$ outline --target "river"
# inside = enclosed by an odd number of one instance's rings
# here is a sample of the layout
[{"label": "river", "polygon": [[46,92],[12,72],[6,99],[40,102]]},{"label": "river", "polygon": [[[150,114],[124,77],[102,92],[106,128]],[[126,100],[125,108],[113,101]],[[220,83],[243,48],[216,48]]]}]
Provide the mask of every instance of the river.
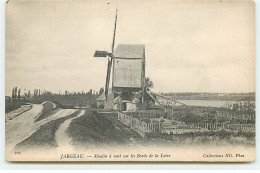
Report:
[{"label": "river", "polygon": [[183,103],[189,106],[199,106],[214,107],[226,107],[227,104],[232,104],[236,102],[237,101],[228,101],[212,100],[177,100],[178,102]]}]

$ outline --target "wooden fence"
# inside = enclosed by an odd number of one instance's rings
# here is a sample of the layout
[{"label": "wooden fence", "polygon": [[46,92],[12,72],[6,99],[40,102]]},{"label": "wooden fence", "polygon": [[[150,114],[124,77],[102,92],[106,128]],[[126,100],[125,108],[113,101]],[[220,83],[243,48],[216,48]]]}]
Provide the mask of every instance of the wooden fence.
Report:
[{"label": "wooden fence", "polygon": [[218,123],[192,123],[188,124],[177,122],[168,122],[152,121],[147,119],[143,119],[138,116],[134,116],[130,115],[120,112],[118,112],[118,120],[125,124],[126,125],[132,128],[143,136],[144,136],[148,133],[165,133],[180,134],[190,132],[216,131],[224,130],[231,131],[245,131],[254,132],[255,130],[255,125],[253,124],[240,124]]}]

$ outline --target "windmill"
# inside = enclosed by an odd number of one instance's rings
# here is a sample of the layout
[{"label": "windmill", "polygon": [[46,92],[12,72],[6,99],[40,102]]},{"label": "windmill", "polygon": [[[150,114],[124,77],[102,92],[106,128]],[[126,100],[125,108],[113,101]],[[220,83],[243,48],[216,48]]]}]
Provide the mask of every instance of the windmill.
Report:
[{"label": "windmill", "polygon": [[[108,96],[109,87],[111,72],[111,70],[113,74],[112,79],[112,89],[113,101],[122,100],[118,104],[118,110],[126,110],[131,107],[139,107],[135,103],[143,103],[143,107],[144,107],[145,81],[145,45],[141,44],[119,44],[114,51],[115,38],[116,34],[117,16],[117,9],[116,12],[114,28],[111,52],[103,51],[95,51],[94,57],[107,57],[108,61],[106,78],[105,89],[105,97],[106,103],[110,103]],[[120,97],[120,99],[116,98]]]},{"label": "windmill", "polygon": [[107,73],[106,77],[105,90],[105,96],[107,101],[107,99],[109,86],[111,70],[113,59],[114,48],[116,32],[117,16],[117,11],[118,11],[116,8],[116,13],[114,27],[113,38],[112,42],[111,53],[106,51],[95,51],[94,57],[108,57]]}]

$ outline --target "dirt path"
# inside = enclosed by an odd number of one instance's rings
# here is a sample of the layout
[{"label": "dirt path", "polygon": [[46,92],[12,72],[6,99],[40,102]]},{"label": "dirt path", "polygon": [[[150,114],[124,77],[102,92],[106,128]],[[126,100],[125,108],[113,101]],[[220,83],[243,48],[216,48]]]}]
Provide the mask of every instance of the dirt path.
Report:
[{"label": "dirt path", "polygon": [[6,152],[10,152],[16,144],[23,140],[25,138],[31,135],[34,128],[34,121],[36,117],[41,111],[43,107],[42,104],[38,105],[37,104],[33,104],[33,107],[28,111],[22,114],[7,122],[6,122],[5,126]]},{"label": "dirt path", "polygon": [[81,111],[78,115],[78,116],[67,120],[62,124],[61,125],[57,131],[55,135],[55,139],[58,145],[57,152],[63,153],[64,151],[68,152],[72,152],[73,151],[73,147],[71,143],[70,144],[71,139],[66,132],[66,131],[70,124],[72,120],[77,118],[83,115],[84,115],[85,111],[86,110],[81,110]]},{"label": "dirt path", "polygon": [[40,126],[58,118],[64,117],[70,115],[76,111],[77,110],[71,109],[62,109],[50,117],[39,122],[35,123],[35,120],[39,114],[40,114],[43,108],[43,104],[46,103],[44,102],[41,104],[35,104],[31,105],[34,106],[28,111],[18,116],[13,119],[8,121],[5,126],[6,152],[8,153],[12,151],[16,144],[17,144],[24,140],[30,136],[36,131],[38,130]]}]

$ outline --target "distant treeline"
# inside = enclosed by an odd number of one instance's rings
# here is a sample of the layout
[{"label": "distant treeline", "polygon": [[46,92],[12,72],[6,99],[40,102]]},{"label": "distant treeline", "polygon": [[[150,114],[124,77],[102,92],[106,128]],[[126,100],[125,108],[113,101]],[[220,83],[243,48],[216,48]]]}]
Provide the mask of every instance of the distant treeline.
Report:
[{"label": "distant treeline", "polygon": [[61,105],[76,106],[86,106],[94,103],[96,98],[104,92],[104,87],[100,88],[100,90],[95,92],[91,89],[87,92],[81,91],[83,92],[72,92],[66,91],[63,93],[53,93],[49,91],[46,90],[34,89],[32,95],[30,90],[26,91],[28,92],[21,93],[21,89],[17,89],[17,87],[14,87],[12,91],[12,96],[10,101],[15,102],[20,101],[24,101],[34,103],[40,103],[44,101],[49,101],[61,104]]},{"label": "distant treeline", "polygon": [[214,100],[231,101],[255,101],[255,94],[254,92],[246,93],[198,93],[190,92],[186,92],[184,93],[162,93],[162,95],[169,96],[173,97],[173,99],[180,100]]}]

